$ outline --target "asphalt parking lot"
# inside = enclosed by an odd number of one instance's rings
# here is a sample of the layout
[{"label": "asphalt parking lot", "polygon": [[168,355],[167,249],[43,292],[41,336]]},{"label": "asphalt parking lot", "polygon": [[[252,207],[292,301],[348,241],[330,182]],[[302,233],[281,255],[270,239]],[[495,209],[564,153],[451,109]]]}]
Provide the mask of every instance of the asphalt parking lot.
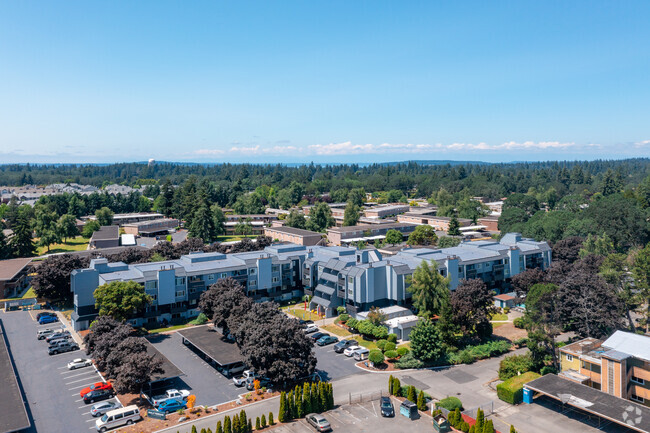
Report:
[{"label": "asphalt parking lot", "polygon": [[315,344],[314,349],[317,359],[317,368],[321,373],[321,377],[325,380],[333,380],[342,378],[354,374],[371,374],[361,369],[355,366],[356,361],[351,357],[347,357],[342,353],[339,354],[334,351],[334,344],[327,345],[322,347]]},{"label": "asphalt parking lot", "polygon": [[[76,351],[50,356],[47,352],[48,343],[43,340],[37,340],[36,334],[39,329],[56,328],[63,326],[60,322],[46,325],[39,325],[26,310],[1,314],[19,377],[26,395],[28,411],[33,426],[26,432],[50,432],[67,431],[82,432],[94,429],[94,419],[90,414],[91,404],[85,405],[79,394],[82,389],[103,379],[92,366],[69,371],[66,363],[76,358],[85,357],[84,351]],[[32,312],[34,318],[37,312]]]},{"label": "asphalt parking lot", "polygon": [[[330,423],[334,432],[358,433],[364,432],[383,433],[405,432],[414,433],[425,432],[429,433],[433,430],[431,418],[423,417],[417,420],[410,420],[398,414],[392,418],[382,418],[379,411],[379,400],[366,403],[341,406],[324,414],[326,418]],[[309,425],[305,419],[297,421],[275,428],[273,433],[312,433],[316,430]],[[398,413],[399,408],[394,400],[395,409]]]}]

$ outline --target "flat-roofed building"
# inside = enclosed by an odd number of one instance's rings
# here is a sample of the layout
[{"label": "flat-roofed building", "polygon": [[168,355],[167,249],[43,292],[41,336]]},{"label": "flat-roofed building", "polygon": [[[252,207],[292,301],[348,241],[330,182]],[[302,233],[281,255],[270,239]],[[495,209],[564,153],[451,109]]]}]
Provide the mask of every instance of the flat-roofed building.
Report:
[{"label": "flat-roofed building", "polygon": [[265,227],[264,231],[264,235],[281,242],[286,242],[293,243],[298,245],[311,246],[319,244],[323,238],[323,234],[313,231],[290,227]]},{"label": "flat-roofed building", "polygon": [[32,258],[17,258],[0,261],[0,297],[5,298],[12,297],[21,292],[29,286],[29,274],[32,268]]},{"label": "flat-roofed building", "polygon": [[334,227],[327,230],[327,236],[330,243],[337,246],[354,242],[365,241],[371,241],[385,238],[386,233],[390,230],[396,230],[407,236],[414,231],[417,226],[413,224],[403,223],[389,223],[391,224],[367,225],[362,225],[342,227]]},{"label": "flat-roofed building", "polygon": [[[126,224],[136,223],[144,221],[149,221],[164,218],[164,215],[160,213],[150,212],[139,212],[135,213],[114,214],[113,219],[113,225],[122,226]],[[96,220],[95,215],[87,215],[80,218],[85,222],[91,220]]]},{"label": "flat-roofed building", "polygon": [[111,226],[102,226],[99,230],[94,232],[89,242],[89,246],[93,249],[108,248],[118,247],[120,238],[119,233],[119,228],[116,224]]},{"label": "flat-roofed building", "polygon": [[389,205],[383,205],[370,208],[364,211],[364,216],[371,218],[382,218],[394,216],[404,213],[409,211],[410,207],[408,204],[393,204]]},{"label": "flat-roofed building", "polygon": [[153,220],[126,224],[123,225],[123,229],[125,233],[137,236],[146,236],[148,237],[163,234],[167,234],[169,230],[177,228],[179,225],[179,220],[172,218],[162,218]]}]

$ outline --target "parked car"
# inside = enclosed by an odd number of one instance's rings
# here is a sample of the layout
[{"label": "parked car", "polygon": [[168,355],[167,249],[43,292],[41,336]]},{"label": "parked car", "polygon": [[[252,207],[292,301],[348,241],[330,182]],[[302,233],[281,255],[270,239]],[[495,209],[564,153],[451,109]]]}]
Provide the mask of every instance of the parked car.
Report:
[{"label": "parked car", "polygon": [[361,346],[354,345],[349,347],[344,350],[344,355],[348,357],[352,357],[355,351],[362,348],[361,347]]},{"label": "parked car", "polygon": [[164,394],[158,395],[151,398],[151,402],[155,408],[164,402],[170,400],[184,401],[191,393],[187,390],[182,390],[170,389],[166,390]]},{"label": "parked car", "polygon": [[67,339],[63,338],[56,338],[58,339],[51,340],[48,345],[48,349],[51,348],[58,347],[62,345],[64,345],[64,343],[73,343],[75,342],[71,342]]},{"label": "parked car", "polygon": [[311,320],[308,320],[300,319],[299,322],[300,325],[304,326],[305,325],[311,324],[315,323]]},{"label": "parked car", "polygon": [[95,429],[100,432],[105,432],[108,430],[125,425],[130,425],[141,420],[142,418],[139,410],[136,404],[122,408],[115,409],[107,412],[99,419],[95,420]]},{"label": "parked car", "polygon": [[39,319],[38,320],[39,325],[49,324],[50,323],[54,323],[58,321],[58,317],[54,316],[51,316],[47,315],[49,316],[44,316]]},{"label": "parked car", "polygon": [[181,409],[186,409],[186,402],[171,399],[163,402],[157,407],[157,411],[158,410],[165,413],[175,412]]},{"label": "parked car", "polygon": [[234,377],[233,380],[234,384],[239,387],[244,386],[249,379],[252,380],[259,378],[259,377],[254,371],[250,370],[245,370],[242,375]]},{"label": "parked car", "polygon": [[362,347],[354,351],[353,356],[356,361],[361,361],[367,359],[369,355],[369,349]]},{"label": "parked car", "polygon": [[320,414],[310,414],[306,416],[306,419],[310,425],[320,432],[332,431],[330,424],[324,416]]},{"label": "parked car", "polygon": [[120,408],[122,406],[118,402],[114,401],[102,401],[104,402],[97,403],[92,406],[90,410],[91,416],[95,417],[100,416],[104,414],[109,411]]},{"label": "parked car", "polygon": [[40,312],[42,313],[38,313],[36,317],[36,320],[39,320],[43,317],[50,316],[55,316],[56,318],[56,314],[52,312]]},{"label": "parked car", "polygon": [[61,332],[56,332],[46,337],[45,339],[48,343],[52,340],[64,338],[66,339],[70,339],[71,337],[69,332],[68,331],[65,331]]},{"label": "parked car", "polygon": [[86,367],[92,365],[92,363],[91,359],[80,358],[76,358],[67,364],[67,368],[70,370],[74,370],[80,368]]},{"label": "parked car", "polygon": [[338,342],[338,338],[333,336],[327,335],[326,335],[317,340],[317,345],[322,346],[323,346]]},{"label": "parked car", "polygon": [[83,396],[83,400],[85,404],[93,403],[97,401],[105,400],[113,396],[113,389],[102,389],[100,390],[94,390],[87,393]]},{"label": "parked car", "polygon": [[353,346],[358,346],[358,342],[356,340],[350,339],[346,339],[339,341],[334,347],[334,351],[337,353],[343,353],[346,348]]},{"label": "parked car", "polygon": [[[253,391],[254,389],[254,382],[256,379],[250,379],[246,382],[245,386],[248,391]],[[269,379],[261,378],[256,380],[260,380],[260,388],[264,387],[268,387],[270,383]]]},{"label": "parked car", "polygon": [[393,417],[395,416],[394,407],[391,401],[390,397],[381,397],[380,402],[381,415],[384,417]]},{"label": "parked car", "polygon": [[311,338],[315,341],[319,340],[322,337],[328,335],[328,334],[321,332],[317,332],[315,333],[310,335],[310,339]]},{"label": "parked car", "polygon": [[109,382],[98,382],[88,387],[85,388],[80,391],[80,396],[82,397],[86,394],[92,391],[98,390],[102,390],[106,389],[112,391],[113,388],[111,383]]},{"label": "parked car", "polygon": [[72,351],[79,350],[79,346],[75,343],[67,341],[65,341],[55,346],[52,346],[48,348],[48,354],[51,355],[68,352]]},{"label": "parked car", "polygon": [[60,333],[64,331],[60,329],[58,330],[57,330],[49,328],[43,330],[39,330],[37,333],[37,339],[40,340],[46,339],[49,336],[56,333]]},{"label": "parked car", "polygon": [[315,332],[317,332],[319,328],[318,327],[318,326],[312,323],[313,324],[307,324],[304,329],[304,332],[307,334]]}]

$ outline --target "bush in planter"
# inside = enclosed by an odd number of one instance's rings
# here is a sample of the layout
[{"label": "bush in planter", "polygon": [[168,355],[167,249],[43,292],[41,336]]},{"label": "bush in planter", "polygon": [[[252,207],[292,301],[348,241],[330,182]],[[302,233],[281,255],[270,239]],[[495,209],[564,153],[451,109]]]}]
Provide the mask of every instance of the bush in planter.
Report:
[{"label": "bush in planter", "polygon": [[352,329],[356,331],[358,330],[358,325],[359,321],[358,320],[354,318],[350,318],[346,323],[347,326]]},{"label": "bush in planter", "polygon": [[389,350],[384,353],[384,356],[389,360],[394,360],[399,356],[397,351],[393,350]]},{"label": "bush in planter", "polygon": [[376,342],[377,348],[382,351],[386,350],[385,349],[385,345],[389,342],[387,340],[381,339]]},{"label": "bush in planter", "polygon": [[388,341],[394,343],[398,342],[397,341],[397,335],[395,334],[389,334],[387,338]]},{"label": "bush in planter", "polygon": [[337,309],[337,313],[338,315],[342,315],[342,314],[346,313],[346,308],[343,306],[338,306]]},{"label": "bush in planter", "polygon": [[358,322],[357,328],[358,330],[361,334],[371,336],[373,335],[374,325],[370,322],[366,320],[362,320]]},{"label": "bush in planter", "polygon": [[384,362],[384,357],[383,353],[379,350],[373,350],[369,352],[368,360],[371,362],[376,365]]},{"label": "bush in planter", "polygon": [[416,359],[410,351],[402,356],[399,361],[395,364],[397,368],[404,369],[420,368],[424,365],[420,360]]},{"label": "bush in planter", "polygon": [[383,349],[384,352],[391,351],[397,350],[396,349],[396,347],[395,343],[391,342],[387,342],[385,345],[385,347]]},{"label": "bush in planter", "polygon": [[409,349],[406,347],[399,347],[396,349],[399,356],[403,356],[409,353]]},{"label": "bush in planter", "polygon": [[338,316],[338,321],[343,322],[341,323],[346,323],[350,318],[351,317],[347,314],[342,314]]},{"label": "bush in planter", "polygon": [[462,402],[456,397],[451,396],[446,398],[445,398],[436,403],[436,407],[441,407],[450,411],[455,411],[456,409],[463,410]]},{"label": "bush in planter", "polygon": [[380,325],[378,326],[374,326],[374,328],[372,332],[372,335],[377,339],[383,339],[387,338],[388,334],[388,331],[386,327]]}]

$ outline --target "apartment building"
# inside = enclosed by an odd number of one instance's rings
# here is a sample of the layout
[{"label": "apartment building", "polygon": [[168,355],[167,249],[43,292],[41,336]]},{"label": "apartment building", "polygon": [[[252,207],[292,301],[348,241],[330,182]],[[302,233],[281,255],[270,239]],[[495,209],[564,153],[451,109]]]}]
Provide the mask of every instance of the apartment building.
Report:
[{"label": "apartment building", "polygon": [[134,281],[142,285],[146,293],[152,296],[154,303],[128,321],[135,326],[154,325],[163,320],[172,323],[190,318],[198,315],[197,307],[200,294],[219,279],[231,277],[237,280],[245,289],[248,295],[255,300],[284,300],[302,296],[301,274],[302,264],[311,251],[302,246],[288,244],[271,246],[262,251],[232,254],[210,253],[191,253],[178,259],[151,263],[127,265],[121,262],[110,263],[104,258],[92,259],[88,268],[73,271],[71,275],[71,289],[74,301],[74,311],[71,318],[75,330],[85,330],[98,314],[95,308],[94,290],[101,285],[116,281]]},{"label": "apartment building", "polygon": [[617,331],[604,341],[593,338],[587,338],[565,346],[559,349],[560,355],[560,377],[589,386],[620,398],[627,399],[650,407],[650,337],[623,331]]},{"label": "apartment building", "polygon": [[440,274],[450,279],[450,289],[454,290],[462,279],[481,278],[488,287],[500,293],[509,291],[508,283],[511,277],[530,268],[549,268],[551,261],[551,250],[547,243],[523,238],[519,233],[508,233],[499,241],[485,241],[463,242],[457,247],[441,249],[405,249],[385,259],[378,250],[356,250],[351,248],[333,247],[319,251],[305,261],[303,272],[303,283],[306,294],[312,295],[311,308],[318,308],[329,317],[334,315],[338,306],[344,306],[352,314],[367,310],[372,306],[384,307],[394,305],[406,305],[410,303],[410,295],[407,290],[408,278],[423,261],[436,261]]},{"label": "apartment building", "polygon": [[277,240],[281,242],[287,242],[299,245],[308,246],[313,246],[319,244],[323,239],[323,235],[320,233],[312,231],[290,227],[285,227],[281,226],[279,227],[265,227],[264,231],[264,235],[269,237],[274,240]]},{"label": "apartment building", "polygon": [[405,223],[389,223],[389,224],[346,226],[348,227],[333,227],[327,230],[327,236],[330,243],[336,246],[361,241],[370,241],[385,238],[386,233],[391,229],[399,231],[406,237],[415,230],[417,225]]}]

